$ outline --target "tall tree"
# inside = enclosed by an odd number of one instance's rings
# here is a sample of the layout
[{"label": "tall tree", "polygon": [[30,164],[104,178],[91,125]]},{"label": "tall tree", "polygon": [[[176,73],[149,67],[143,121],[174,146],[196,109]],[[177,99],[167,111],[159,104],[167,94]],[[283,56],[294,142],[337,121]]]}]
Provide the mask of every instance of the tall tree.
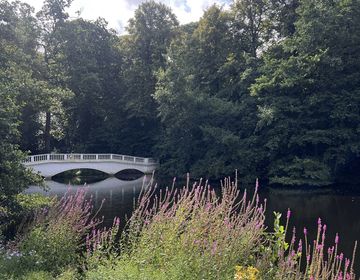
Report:
[{"label": "tall tree", "polygon": [[124,142],[123,128],[127,124],[123,121],[124,107],[122,96],[124,90],[121,70],[122,62],[122,57],[116,46],[118,39],[114,32],[107,30],[107,23],[101,19],[91,22],[81,19],[77,19],[67,23],[62,31],[63,42],[61,65],[65,69],[67,77],[67,84],[76,96],[66,103],[70,118],[70,122],[67,129],[67,144],[70,149],[87,152],[126,152]]},{"label": "tall tree", "polygon": [[44,114],[44,127],[43,131],[44,145],[43,150],[46,152],[50,152],[52,148],[51,146],[52,130],[52,116],[63,116],[62,105],[65,100],[71,97],[71,93],[65,87],[65,79],[64,72],[59,62],[59,58],[63,41],[61,37],[62,31],[69,16],[66,12],[66,10],[71,4],[73,0],[45,0],[42,9],[38,12],[37,16],[39,20],[41,28],[41,34],[40,39],[43,61],[39,72],[40,76],[39,78],[47,82],[47,88],[44,92],[47,97],[47,102],[43,102]]},{"label": "tall tree", "polygon": [[178,22],[175,16],[169,8],[163,4],[152,1],[148,1],[141,4],[135,12],[135,16],[129,22],[128,31],[129,35],[124,37],[121,46],[124,56],[124,62],[123,66],[126,89],[124,96],[124,102],[127,115],[128,129],[128,136],[136,140],[129,145],[129,152],[145,155],[151,155],[152,148],[158,135],[159,123],[157,116],[156,107],[153,97],[155,91],[156,81],[156,72],[161,68],[165,67],[167,59],[167,49],[175,35]]},{"label": "tall tree", "polygon": [[180,39],[174,42],[170,50],[167,70],[160,73],[158,88],[155,96],[158,103],[159,113],[162,119],[163,129],[159,151],[165,172],[178,174],[190,171],[196,176],[203,175],[217,177],[228,174],[240,166],[242,174],[249,173],[250,161],[239,163],[242,158],[249,158],[248,154],[251,136],[256,124],[254,116],[256,109],[253,98],[249,95],[248,88],[256,75],[251,67],[256,65],[256,58],[252,58],[250,53],[243,52],[243,41],[236,40],[230,28],[233,18],[231,14],[214,5],[205,12],[193,34],[189,35],[185,33]]},{"label": "tall tree", "polygon": [[18,2],[10,3],[3,0],[0,4],[0,13],[1,17],[0,30],[0,116],[0,212],[1,221],[0,226],[0,232],[2,229],[2,223],[6,221],[6,217],[14,204],[14,196],[25,189],[30,183],[40,182],[39,178],[31,173],[21,162],[24,158],[25,154],[19,150],[18,142],[20,137],[19,128],[21,121],[21,116],[24,106],[23,95],[27,95],[31,86],[36,82],[33,78],[30,66],[33,56],[36,52],[35,48],[36,44],[31,36],[27,36],[26,32],[34,31],[32,23],[31,10],[29,6]]},{"label": "tall tree", "polygon": [[293,37],[283,42],[266,55],[266,61],[262,75],[253,87],[253,93],[261,98],[261,104],[259,110],[260,119],[258,125],[259,131],[268,154],[268,175],[272,183],[296,185],[308,184],[313,185],[327,185],[335,182],[341,170],[359,161],[359,151],[360,139],[358,135],[360,119],[359,78],[359,9],[360,1],[315,1],[303,0],[298,10],[299,18],[296,24],[296,31]]}]

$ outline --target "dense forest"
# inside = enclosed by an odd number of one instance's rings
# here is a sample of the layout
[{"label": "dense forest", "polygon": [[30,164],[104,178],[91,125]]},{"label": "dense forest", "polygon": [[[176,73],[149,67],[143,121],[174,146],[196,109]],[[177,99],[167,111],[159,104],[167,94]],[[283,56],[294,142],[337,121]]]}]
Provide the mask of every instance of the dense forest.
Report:
[{"label": "dense forest", "polygon": [[342,182],[355,182],[360,168],[360,0],[234,0],[228,9],[215,5],[207,8],[199,22],[181,25],[169,7],[154,1],[147,1],[139,5],[124,34],[120,35],[108,28],[105,20],[88,21],[80,17],[70,18],[66,11],[73,0],[45,0],[42,9],[37,13],[27,4],[17,1],[0,0],[0,190],[5,193],[13,185],[16,193],[32,179],[19,163],[24,153],[75,152],[117,153],[159,158],[161,164],[160,175],[178,176],[190,171],[193,176],[205,176],[215,178],[230,174],[236,169],[243,180],[260,177],[272,184],[325,186]]}]

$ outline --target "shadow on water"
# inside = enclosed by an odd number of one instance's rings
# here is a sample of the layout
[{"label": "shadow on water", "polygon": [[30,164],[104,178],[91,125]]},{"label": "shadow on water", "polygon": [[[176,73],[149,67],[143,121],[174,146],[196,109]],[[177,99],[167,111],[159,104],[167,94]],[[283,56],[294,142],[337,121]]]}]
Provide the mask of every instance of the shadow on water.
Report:
[{"label": "shadow on water", "polygon": [[126,181],[132,181],[143,177],[144,175],[141,171],[134,169],[126,169],[121,171],[116,174],[115,173],[115,177],[121,180]]},{"label": "shadow on water", "polygon": [[97,170],[89,169],[75,169],[67,171],[58,174],[52,177],[52,180],[60,183],[64,183],[72,185],[79,185],[94,183],[104,180],[109,177],[109,175],[103,172]]}]

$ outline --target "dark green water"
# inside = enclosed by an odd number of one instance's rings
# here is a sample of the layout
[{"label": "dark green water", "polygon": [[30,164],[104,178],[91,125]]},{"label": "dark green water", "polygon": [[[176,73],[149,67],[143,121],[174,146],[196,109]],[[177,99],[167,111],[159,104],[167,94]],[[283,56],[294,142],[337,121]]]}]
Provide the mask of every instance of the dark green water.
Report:
[{"label": "dark green water", "polygon": [[[290,208],[292,213],[290,221],[290,229],[296,226],[297,232],[297,238],[302,237],[303,228],[306,227],[311,237],[315,238],[318,217],[320,217],[323,223],[327,225],[327,240],[329,245],[334,243],[335,234],[339,232],[340,240],[339,248],[347,257],[351,257],[355,240],[359,239],[360,235],[360,195],[340,194],[334,191],[314,192],[294,190],[277,190],[265,188],[260,190],[260,195],[261,199],[267,199],[267,224],[270,231],[273,221],[273,211],[280,212],[285,216],[288,208]],[[131,181],[120,180],[116,178],[108,178],[99,182],[90,182],[87,186],[95,204],[95,208],[102,206],[101,213],[105,218],[104,223],[108,225],[112,223],[113,217],[119,216],[124,224],[125,216],[131,215],[134,203],[141,189],[142,185],[149,183],[150,177],[142,177],[138,179]],[[69,188],[69,184],[52,181],[47,182],[49,189],[46,193],[48,195],[63,195]],[[45,192],[36,187],[31,187],[27,192],[31,193],[36,192]],[[360,261],[356,261],[356,265],[357,275],[360,271]],[[72,189],[83,187],[83,185],[73,185]],[[360,260],[360,248],[357,259]]]},{"label": "dark green water", "polygon": [[[332,192],[324,193],[310,193],[303,191],[281,191],[268,189],[261,192],[261,197],[266,197],[268,202],[268,210],[266,214],[267,222],[270,225],[273,220],[273,211],[282,212],[284,217],[289,207],[291,210],[290,229],[296,228],[298,238],[303,238],[303,229],[306,227],[312,238],[316,239],[317,224],[318,218],[321,218],[322,223],[327,225],[326,243],[330,246],[334,244],[335,236],[337,232],[340,237],[340,241],[339,248],[347,257],[351,257],[355,241],[359,239],[360,235],[360,195],[345,195]],[[357,264],[357,271],[360,271],[360,260]],[[360,256],[360,249],[357,254]]]}]

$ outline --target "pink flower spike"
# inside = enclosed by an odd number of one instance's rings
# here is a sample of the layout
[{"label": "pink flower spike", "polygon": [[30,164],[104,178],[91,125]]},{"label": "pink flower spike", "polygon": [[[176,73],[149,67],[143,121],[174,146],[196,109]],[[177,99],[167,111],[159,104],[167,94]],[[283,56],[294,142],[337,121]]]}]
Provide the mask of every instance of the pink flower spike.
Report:
[{"label": "pink flower spike", "polygon": [[287,219],[289,219],[291,215],[291,211],[292,210],[288,209],[287,214]]},{"label": "pink flower spike", "polygon": [[339,257],[340,261],[342,261],[344,256],[342,252]]},{"label": "pink flower spike", "polygon": [[336,232],[335,243],[336,244],[338,244],[339,240],[338,232],[337,234]]},{"label": "pink flower spike", "polygon": [[217,248],[217,242],[215,241],[212,246],[211,253],[211,255],[215,255]]},{"label": "pink flower spike", "polygon": [[303,230],[305,237],[307,234],[307,230],[304,226],[304,232]]}]

